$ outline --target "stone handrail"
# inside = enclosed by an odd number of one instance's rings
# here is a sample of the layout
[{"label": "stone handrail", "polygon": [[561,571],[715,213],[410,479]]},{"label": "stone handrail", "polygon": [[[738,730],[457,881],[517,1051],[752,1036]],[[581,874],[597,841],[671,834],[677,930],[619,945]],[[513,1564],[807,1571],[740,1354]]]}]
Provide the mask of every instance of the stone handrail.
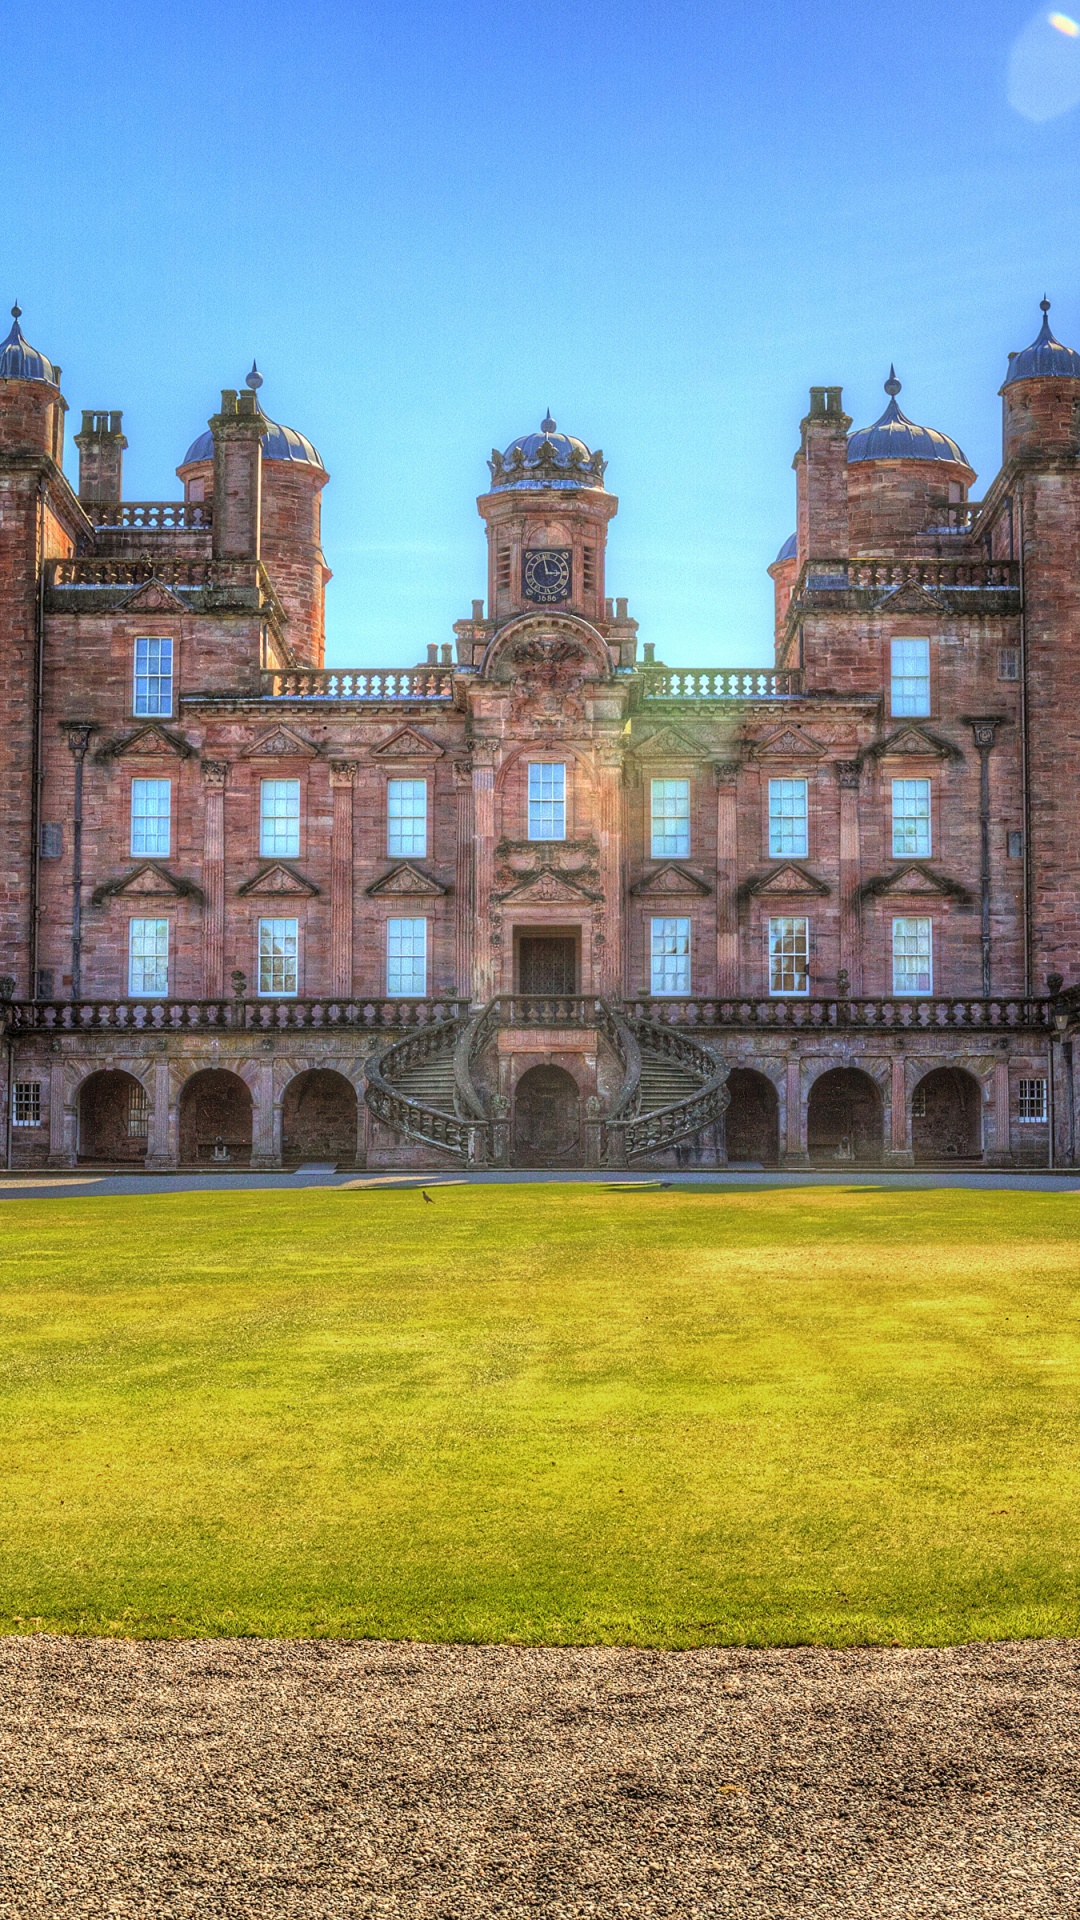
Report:
[{"label": "stone handrail", "polygon": [[728,1068],[699,1040],[672,1026],[662,1026],[649,1019],[623,1022],[642,1052],[663,1053],[700,1078],[701,1085],[691,1094],[666,1107],[630,1117],[621,1117],[618,1104],[601,1126],[602,1153],[611,1165],[622,1165],[665,1149],[715,1123],[725,1111],[731,1099],[726,1086]]},{"label": "stone handrail", "polygon": [[791,1031],[829,1031],[841,1029],[998,1031],[1026,1029],[1046,1030],[1049,1024],[1049,1001],[1012,995],[983,998],[912,997],[791,999],[750,996],[727,998],[634,998],[623,1003],[625,1016],[686,1028],[777,1029]]},{"label": "stone handrail", "polygon": [[265,671],[262,676],[263,698],[280,701],[413,702],[450,701],[453,696],[453,669],[432,666],[401,669],[285,669]]},{"label": "stone handrail", "polygon": [[1015,561],[953,558],[918,558],[905,560],[853,560],[847,563],[846,573],[849,587],[879,592],[912,583],[931,589],[950,591],[987,591],[1016,590],[1019,586],[1019,563]]},{"label": "stone handrail", "polygon": [[[403,1038],[377,1058],[371,1057],[365,1062],[366,1104],[380,1122],[410,1137],[431,1144],[472,1164],[486,1160],[490,1124],[481,1113],[464,1119],[432,1107],[401,1092],[387,1075],[395,1069],[407,1069],[448,1051],[456,1052],[462,1033],[462,1017],[453,1020],[429,1024]],[[463,1025],[467,1035],[473,1023]]]},{"label": "stone handrail", "polygon": [[756,668],[750,669],[677,669],[662,667],[640,669],[644,699],[649,700],[739,701],[790,699],[803,693],[803,674],[801,669]]},{"label": "stone handrail", "polygon": [[85,511],[96,528],[102,531],[143,530],[148,531],[199,530],[211,528],[212,522],[212,502],[168,501],[81,502]]},{"label": "stone handrail", "polygon": [[304,1029],[389,1031],[453,1026],[468,1014],[470,1004],[464,1000],[404,999],[277,999],[271,997],[216,1000],[144,999],[12,1002],[6,1007],[10,1033],[55,1033],[208,1031],[259,1032]]}]

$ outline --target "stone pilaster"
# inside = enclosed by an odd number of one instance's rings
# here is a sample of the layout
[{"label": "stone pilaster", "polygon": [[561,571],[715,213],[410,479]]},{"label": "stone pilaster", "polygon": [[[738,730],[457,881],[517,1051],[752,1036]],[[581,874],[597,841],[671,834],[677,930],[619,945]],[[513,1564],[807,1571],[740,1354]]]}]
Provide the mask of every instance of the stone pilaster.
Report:
[{"label": "stone pilaster", "polygon": [[473,771],[471,760],[455,762],[453,770],[456,800],[455,935],[455,993],[466,1000],[472,995],[475,915],[474,886],[475,879],[473,846],[474,824]]},{"label": "stone pilaster", "polygon": [[863,977],[861,939],[861,922],[858,893],[861,856],[859,814],[860,767],[858,761],[840,761],[835,764],[839,787],[839,887],[840,935],[839,976],[846,976],[846,992],[843,977],[838,977],[837,990],[844,997],[859,997],[863,990]]},{"label": "stone pilaster", "polygon": [[351,997],[353,986],[353,860],[354,814],[353,795],[357,764],[351,761],[333,760],[329,763],[332,798],[330,936],[330,972],[329,991],[334,998],[345,999]]},{"label": "stone pilaster", "polygon": [[622,793],[622,753],[618,746],[601,748],[598,767],[598,828],[601,886],[604,898],[604,928],[593,939],[599,950],[595,968],[599,993],[608,998],[621,996],[623,981]]},{"label": "stone pilaster", "polygon": [[894,1163],[913,1164],[913,1154],[907,1096],[907,1082],[905,1057],[901,1052],[894,1052],[891,1058],[891,1086],[890,1119],[891,1124],[890,1157]]},{"label": "stone pilaster", "polygon": [[495,758],[498,748],[498,741],[475,739],[472,744],[473,868],[474,932],[472,998],[485,1004],[494,995],[494,970],[491,928],[492,896],[494,881],[495,815]]},{"label": "stone pilaster", "polygon": [[210,760],[201,762],[204,787],[204,838],[203,883],[205,899],[204,912],[204,969],[203,998],[218,999],[224,996],[225,873],[224,818],[224,795],[229,770],[227,762]]},{"label": "stone pilaster", "polygon": [[719,997],[737,996],[739,989],[737,791],[738,762],[715,762],[714,769],[717,798],[716,845],[716,992]]}]

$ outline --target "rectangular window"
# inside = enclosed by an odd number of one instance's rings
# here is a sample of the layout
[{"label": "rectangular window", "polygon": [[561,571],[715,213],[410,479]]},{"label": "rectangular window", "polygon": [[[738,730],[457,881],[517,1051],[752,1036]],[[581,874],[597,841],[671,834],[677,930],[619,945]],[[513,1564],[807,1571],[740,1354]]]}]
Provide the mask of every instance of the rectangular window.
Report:
[{"label": "rectangular window", "polygon": [[300,780],[263,779],[261,783],[260,826],[260,855],[264,857],[297,858],[300,852]]},{"label": "rectangular window", "polygon": [[16,1082],[13,1089],[13,1106],[12,1117],[13,1125],[17,1127],[38,1127],[41,1123],[41,1083],[36,1081],[30,1082]]},{"label": "rectangular window", "polygon": [[584,593],[592,593],[596,587],[596,549],[591,546],[584,546],[583,551],[582,583]]},{"label": "rectangular window", "polygon": [[425,856],[427,851],[427,781],[396,779],[388,781],[387,798],[387,814],[388,824],[387,847],[388,855],[398,857]]},{"label": "rectangular window", "polygon": [[533,840],[564,840],[566,836],[565,809],[566,769],[564,764],[534,763],[528,766],[528,839]]},{"label": "rectangular window", "polygon": [[135,639],[133,712],[137,716],[170,716],[173,710],[173,642],[171,638],[140,637]]},{"label": "rectangular window", "polygon": [[656,996],[687,995],[691,992],[690,956],[691,924],[690,918],[664,917],[651,920],[651,993]]},{"label": "rectangular window", "polygon": [[391,997],[425,997],[427,990],[427,920],[423,918],[394,918],[387,921],[386,934],[386,960],[387,994]]},{"label": "rectangular window", "polygon": [[61,823],[42,823],[40,831],[40,853],[42,858],[47,859],[61,858],[63,854],[63,827]]},{"label": "rectangular window", "polygon": [[805,858],[808,853],[808,782],[804,779],[769,779],[769,855],[773,858]]},{"label": "rectangular window", "polygon": [[1045,1122],[1048,1116],[1047,1103],[1047,1082],[1045,1078],[1023,1078],[1019,1080],[1018,1101],[1018,1119],[1025,1123]]},{"label": "rectangular window", "polygon": [[891,713],[895,716],[925,716],[931,713],[930,691],[929,639],[904,639],[891,642]]},{"label": "rectangular window", "polygon": [[808,920],[804,917],[781,917],[768,920],[769,990],[772,995],[806,995],[809,991],[808,964]]},{"label": "rectangular window", "polygon": [[502,549],[497,552],[496,571],[496,589],[500,592],[508,593],[511,585],[512,563],[512,551],[508,549]]},{"label": "rectangular window", "polygon": [[998,650],[998,678],[1003,681],[1017,681],[1019,677],[1019,663],[1020,659],[1019,648],[1015,646],[1007,646]]},{"label": "rectangular window", "polygon": [[132,918],[129,922],[129,969],[128,992],[134,996],[164,995],[168,993],[169,919]]},{"label": "rectangular window", "polygon": [[131,786],[130,850],[133,856],[168,857],[171,846],[171,781],[167,779],[133,779]]},{"label": "rectangular window", "polygon": [[687,856],[690,851],[690,784],[688,779],[652,779],[651,784],[651,855],[654,859]]},{"label": "rectangular window", "polygon": [[899,995],[929,994],[933,991],[932,974],[932,923],[929,917],[898,917],[892,921],[892,955],[893,993]]},{"label": "rectangular window", "polygon": [[1015,830],[1007,830],[1007,854],[1010,859],[1019,859],[1023,857],[1023,835],[1021,831]]},{"label": "rectangular window", "polygon": [[298,920],[289,918],[260,919],[258,926],[258,991],[260,995],[291,997],[298,993]]},{"label": "rectangular window", "polygon": [[128,1091],[127,1133],[130,1138],[148,1139],[150,1109],[149,1098],[146,1088],[140,1083],[134,1082]]},{"label": "rectangular window", "polygon": [[893,779],[892,784],[892,853],[894,858],[929,857],[931,850],[930,783],[928,779]]}]

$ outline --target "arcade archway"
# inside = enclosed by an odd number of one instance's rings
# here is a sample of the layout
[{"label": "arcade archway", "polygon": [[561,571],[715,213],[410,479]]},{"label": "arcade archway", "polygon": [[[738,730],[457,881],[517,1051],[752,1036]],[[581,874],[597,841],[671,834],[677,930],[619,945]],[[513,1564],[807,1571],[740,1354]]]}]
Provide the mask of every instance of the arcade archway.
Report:
[{"label": "arcade archway", "polygon": [[182,1166],[211,1165],[246,1166],[251,1160],[253,1116],[252,1098],[246,1083],[236,1074],[224,1069],[209,1069],[195,1074],[185,1083],[180,1100],[180,1162]]},{"label": "arcade archway", "polygon": [[750,1069],[732,1069],[726,1083],[731,1098],[725,1117],[727,1163],[754,1163],[769,1167],[778,1165],[779,1156],[779,1112],[777,1090],[768,1076]]},{"label": "arcade archway", "polygon": [[912,1105],[912,1145],[916,1163],[938,1163],[949,1160],[980,1158],[982,1153],[981,1090],[978,1080],[964,1069],[939,1067],[922,1077],[915,1087]]},{"label": "arcade archway", "polygon": [[580,1151],[580,1097],[577,1083],[568,1071],[555,1065],[539,1065],[522,1074],[514,1092],[514,1156],[516,1164],[530,1166],[571,1164]]},{"label": "arcade archway", "polygon": [[880,1091],[871,1076],[859,1069],[841,1068],[823,1073],[811,1086],[807,1114],[807,1146],[811,1159],[820,1161],[875,1164],[881,1160],[883,1141],[883,1104]]},{"label": "arcade archway", "polygon": [[291,1080],[285,1090],[282,1111],[282,1155],[287,1165],[307,1161],[354,1163],[357,1149],[357,1098],[353,1086],[345,1076],[334,1070],[318,1068],[301,1072]]},{"label": "arcade archway", "polygon": [[82,1084],[78,1093],[78,1156],[83,1161],[140,1163],[145,1160],[148,1149],[150,1106],[147,1090],[137,1078],[123,1070],[107,1070],[91,1074]]}]

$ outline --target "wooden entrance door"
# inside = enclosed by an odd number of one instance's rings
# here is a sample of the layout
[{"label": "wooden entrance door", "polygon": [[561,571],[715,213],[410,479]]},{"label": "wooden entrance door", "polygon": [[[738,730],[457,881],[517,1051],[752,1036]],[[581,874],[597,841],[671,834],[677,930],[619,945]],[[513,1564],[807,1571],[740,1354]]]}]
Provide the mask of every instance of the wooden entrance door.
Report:
[{"label": "wooden entrance door", "polygon": [[577,992],[576,941],[573,936],[545,936],[521,935],[519,942],[519,992],[525,995],[573,995]]}]

